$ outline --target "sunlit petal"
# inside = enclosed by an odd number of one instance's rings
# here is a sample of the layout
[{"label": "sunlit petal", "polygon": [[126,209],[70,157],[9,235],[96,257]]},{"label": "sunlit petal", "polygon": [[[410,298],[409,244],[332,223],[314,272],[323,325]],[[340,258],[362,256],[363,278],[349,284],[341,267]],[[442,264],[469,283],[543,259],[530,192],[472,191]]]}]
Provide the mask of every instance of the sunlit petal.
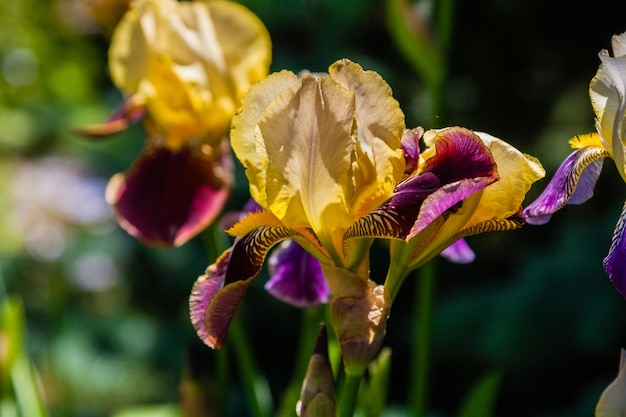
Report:
[{"label": "sunlit petal", "polygon": [[625,165],[626,157],[626,148],[624,143],[626,139],[626,57],[623,53],[624,34],[614,37],[613,44],[618,47],[614,52],[616,57],[611,57],[606,49],[598,54],[602,62],[596,74],[590,83],[589,90],[591,101],[597,120],[597,128],[605,148],[616,163],[617,169],[626,182],[626,169]]},{"label": "sunlit petal", "polygon": [[319,238],[332,248],[328,234],[332,231],[343,234],[342,229],[352,221],[347,202],[352,193],[351,157],[355,139],[354,121],[355,101],[354,94],[328,78],[317,79],[307,74],[296,90],[286,90],[267,107],[258,123],[258,141],[263,143],[267,158],[271,163],[266,168],[266,192],[268,208],[289,227],[312,227]]},{"label": "sunlit petal", "polygon": [[548,185],[538,198],[524,210],[524,217],[529,224],[543,224],[548,222],[552,214],[567,204],[580,204],[591,198],[596,183],[602,168],[603,160],[609,155],[605,149],[596,147],[583,147],[570,154],[560,166]]},{"label": "sunlit petal", "polygon": [[251,195],[261,206],[267,208],[266,185],[265,169],[267,156],[262,143],[257,145],[255,141],[256,124],[265,109],[273,101],[284,91],[296,85],[299,81],[296,75],[288,71],[281,71],[270,75],[250,89],[249,93],[242,99],[242,107],[232,120],[232,127],[230,133],[231,145],[235,154],[246,169],[246,174],[249,184]]},{"label": "sunlit petal", "polygon": [[[361,66],[346,59],[341,59],[329,67],[329,76],[356,95],[356,118],[358,126],[359,144],[357,151],[363,150],[367,156],[367,167],[371,164],[373,179],[359,172],[355,172],[355,193],[350,204],[358,209],[361,214],[371,211],[390,196],[392,189],[400,180],[405,170],[405,163],[401,147],[401,139],[405,128],[404,115],[399,106],[398,102],[393,98],[391,89],[379,74],[373,71],[364,71]],[[355,171],[368,168],[361,166],[363,159],[357,154]]]}]

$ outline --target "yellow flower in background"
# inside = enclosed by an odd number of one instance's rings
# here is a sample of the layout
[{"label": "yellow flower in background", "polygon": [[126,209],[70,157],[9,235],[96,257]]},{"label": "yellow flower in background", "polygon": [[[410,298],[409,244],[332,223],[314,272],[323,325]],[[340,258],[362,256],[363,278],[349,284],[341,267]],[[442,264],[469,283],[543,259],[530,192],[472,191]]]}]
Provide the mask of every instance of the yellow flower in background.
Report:
[{"label": "yellow flower in background", "polygon": [[140,0],[133,2],[113,33],[109,50],[109,69],[113,83],[121,90],[126,99],[105,124],[85,127],[79,132],[91,136],[106,136],[123,130],[132,122],[143,120],[147,141],[142,153],[126,175],[121,174],[113,178],[107,190],[107,199],[115,208],[120,224],[133,235],[150,244],[165,246],[181,245],[206,227],[219,213],[228,196],[232,182],[232,160],[226,141],[232,117],[249,88],[268,74],[271,57],[271,43],[268,32],[260,20],[245,7],[236,3],[218,0],[214,1],[179,2],[174,0]]}]

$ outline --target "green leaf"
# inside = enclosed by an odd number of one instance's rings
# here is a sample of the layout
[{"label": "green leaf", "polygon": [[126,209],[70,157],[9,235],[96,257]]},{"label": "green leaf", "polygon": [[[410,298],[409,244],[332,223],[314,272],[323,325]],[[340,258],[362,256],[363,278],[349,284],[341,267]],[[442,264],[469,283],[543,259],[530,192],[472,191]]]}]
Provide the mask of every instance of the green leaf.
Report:
[{"label": "green leaf", "polygon": [[385,408],[387,400],[391,366],[391,349],[386,347],[382,349],[375,360],[368,366],[368,379],[362,381],[359,396],[359,408],[364,417],[381,417]]},{"label": "green leaf", "polygon": [[492,416],[495,404],[497,391],[500,384],[501,378],[500,374],[495,372],[488,375],[476,383],[467,396],[462,407],[456,417],[476,417],[474,416],[488,417]]},{"label": "green leaf", "polygon": [[178,406],[174,404],[166,404],[164,405],[148,406],[129,408],[121,410],[113,414],[111,417],[181,417],[182,415]]},{"label": "green leaf", "polygon": [[[35,371],[32,367],[27,353],[25,337],[25,317],[22,304],[19,299],[11,297],[4,300],[0,312],[0,342],[6,338],[4,349],[0,351],[0,374],[3,386],[9,381],[15,401],[15,405],[20,415],[32,417],[47,417],[48,413],[36,379]],[[3,408],[12,404],[3,404]]]},{"label": "green leaf", "polygon": [[438,46],[434,43],[425,19],[420,19],[418,14],[411,4],[405,0],[386,0],[386,9],[387,26],[393,41],[412,67],[423,79],[430,88],[435,88],[442,83],[444,75],[444,65],[443,58]]}]

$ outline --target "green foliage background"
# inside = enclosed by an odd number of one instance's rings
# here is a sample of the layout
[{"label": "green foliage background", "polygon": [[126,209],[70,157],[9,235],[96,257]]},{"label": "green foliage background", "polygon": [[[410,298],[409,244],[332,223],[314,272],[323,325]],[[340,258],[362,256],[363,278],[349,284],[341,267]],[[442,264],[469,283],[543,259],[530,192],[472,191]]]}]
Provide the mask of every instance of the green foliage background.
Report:
[{"label": "green foliage background", "polygon": [[[195,279],[210,262],[203,236],[176,250],[145,249],[110,221],[95,225],[69,224],[62,254],[49,260],[28,251],[21,236],[12,235],[13,175],[21,164],[57,155],[78,164],[80,173],[100,183],[130,165],[142,144],[142,134],[136,126],[108,142],[88,143],[71,133],[71,128],[104,120],[121,98],[106,76],[107,37],[79,13],[81,1],[0,0],[0,265],[6,293],[20,296],[25,307],[29,353],[42,381],[52,416],[100,417],[127,406],[175,402],[186,361],[193,359],[195,373],[210,375],[215,372],[215,356],[196,339],[187,316],[187,297]],[[626,303],[613,288],[601,268],[626,193],[611,161],[607,161],[593,199],[582,206],[563,209],[548,225],[469,238],[478,258],[472,265],[452,265],[438,259],[432,376],[428,408],[434,417],[454,414],[473,383],[493,371],[502,377],[495,415],[506,417],[574,417],[591,415],[600,393],[616,374],[620,348],[626,345]],[[388,81],[406,114],[408,126],[438,127],[460,125],[491,133],[540,158],[550,176],[569,151],[568,138],[593,130],[593,114],[588,98],[588,83],[599,66],[598,51],[609,48],[612,35],[626,30],[621,1],[531,1],[459,0],[456,5],[445,105],[437,126],[430,126],[423,83],[394,46],[385,23],[383,2],[375,0],[242,0],[268,27],[274,44],[272,69],[324,71],[336,59],[346,57],[378,72]],[[247,296],[242,311],[256,357],[277,397],[288,383],[297,340],[300,312],[273,299],[263,290],[260,278]],[[415,292],[408,281],[393,308],[386,345],[393,349],[390,400],[397,409],[407,402],[407,354]],[[109,284],[93,289],[73,279],[78,261],[94,254],[108,260],[102,265],[112,268]],[[239,168],[237,185],[228,209],[237,210],[247,198],[246,181]],[[232,415],[246,416],[237,375],[233,375]],[[547,184],[545,179],[529,194],[529,201]],[[386,267],[375,259],[371,262],[374,273]]]}]

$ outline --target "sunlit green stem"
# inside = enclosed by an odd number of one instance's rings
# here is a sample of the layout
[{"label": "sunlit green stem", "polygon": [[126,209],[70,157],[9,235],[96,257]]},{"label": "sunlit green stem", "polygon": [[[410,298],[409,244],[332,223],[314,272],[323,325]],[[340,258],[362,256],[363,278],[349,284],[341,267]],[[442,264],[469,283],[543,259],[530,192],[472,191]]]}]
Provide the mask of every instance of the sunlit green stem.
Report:
[{"label": "sunlit green stem", "polygon": [[428,384],[431,343],[431,331],[433,310],[435,269],[434,261],[430,261],[417,271],[418,273],[415,297],[416,301],[415,329],[411,333],[415,336],[413,340],[412,359],[411,357],[412,368],[410,385],[410,401],[411,415],[415,417],[424,417],[426,414],[426,401],[428,393]]},{"label": "sunlit green stem", "polygon": [[338,402],[337,417],[353,417],[355,411],[358,393],[360,384],[363,374],[352,374],[346,373],[343,383],[340,390]]}]

